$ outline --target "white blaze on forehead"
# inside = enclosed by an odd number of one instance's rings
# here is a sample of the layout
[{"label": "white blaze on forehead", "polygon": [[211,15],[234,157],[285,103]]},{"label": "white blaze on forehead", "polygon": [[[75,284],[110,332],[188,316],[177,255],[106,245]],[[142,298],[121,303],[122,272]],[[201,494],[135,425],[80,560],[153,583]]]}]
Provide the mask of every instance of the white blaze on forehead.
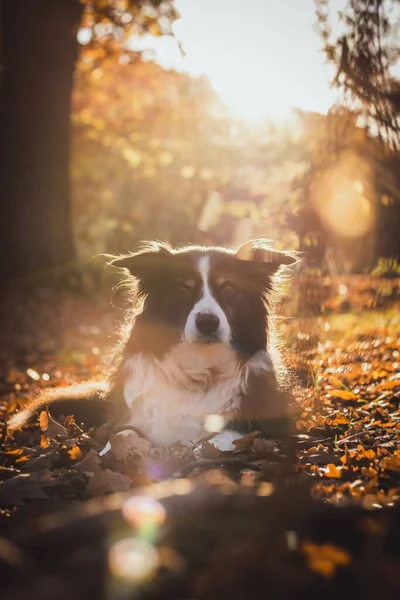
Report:
[{"label": "white blaze on forehead", "polygon": [[219,327],[217,333],[219,337],[219,341],[225,343],[229,342],[230,336],[230,328],[228,320],[224,312],[212,294],[209,283],[210,265],[210,255],[204,255],[199,258],[197,265],[198,270],[202,279],[203,287],[202,296],[199,301],[195,304],[187,319],[184,331],[184,340],[191,342],[197,341],[199,337],[196,325],[196,318],[198,314],[202,313],[215,315],[219,320]]},{"label": "white blaze on forehead", "polygon": [[211,298],[215,301],[212,297],[209,286],[210,261],[210,257],[206,255],[199,258],[198,263],[198,270],[201,276],[203,285],[203,295],[202,299],[203,301],[207,298]]}]

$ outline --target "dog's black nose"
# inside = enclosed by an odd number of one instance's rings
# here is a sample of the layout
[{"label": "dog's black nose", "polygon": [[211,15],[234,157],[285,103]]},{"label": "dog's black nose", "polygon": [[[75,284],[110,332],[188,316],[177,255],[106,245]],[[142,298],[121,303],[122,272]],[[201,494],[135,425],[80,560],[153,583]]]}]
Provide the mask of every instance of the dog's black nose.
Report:
[{"label": "dog's black nose", "polygon": [[196,326],[199,332],[204,335],[211,335],[215,333],[218,329],[219,325],[219,318],[213,314],[207,313],[199,313],[196,318]]}]

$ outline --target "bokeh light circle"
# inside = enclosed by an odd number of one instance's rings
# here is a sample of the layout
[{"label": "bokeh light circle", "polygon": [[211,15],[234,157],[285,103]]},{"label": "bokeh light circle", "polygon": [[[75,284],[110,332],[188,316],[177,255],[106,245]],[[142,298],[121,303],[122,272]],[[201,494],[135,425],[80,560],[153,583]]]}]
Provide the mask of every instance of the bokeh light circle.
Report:
[{"label": "bokeh light circle", "polygon": [[135,538],[127,538],[114,543],[109,550],[109,568],[112,575],[127,582],[134,583],[140,583],[151,578],[158,566],[159,561],[157,552],[153,545],[144,540]]}]

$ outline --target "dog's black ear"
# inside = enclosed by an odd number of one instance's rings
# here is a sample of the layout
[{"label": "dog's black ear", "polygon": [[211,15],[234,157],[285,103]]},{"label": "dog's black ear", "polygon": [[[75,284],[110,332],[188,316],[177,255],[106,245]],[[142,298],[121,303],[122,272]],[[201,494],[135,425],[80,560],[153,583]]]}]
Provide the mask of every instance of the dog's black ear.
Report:
[{"label": "dog's black ear", "polygon": [[280,267],[292,265],[297,262],[296,253],[279,251],[268,245],[266,240],[260,240],[251,240],[241,245],[236,252],[236,258],[243,261],[250,261],[263,269],[267,274],[272,275],[277,272]]},{"label": "dog's black ear", "polygon": [[112,260],[109,264],[113,266],[126,269],[135,277],[139,279],[143,278],[149,273],[157,269],[162,269],[168,265],[168,263],[173,255],[169,248],[163,244],[153,243],[145,246],[137,252],[118,257]]}]

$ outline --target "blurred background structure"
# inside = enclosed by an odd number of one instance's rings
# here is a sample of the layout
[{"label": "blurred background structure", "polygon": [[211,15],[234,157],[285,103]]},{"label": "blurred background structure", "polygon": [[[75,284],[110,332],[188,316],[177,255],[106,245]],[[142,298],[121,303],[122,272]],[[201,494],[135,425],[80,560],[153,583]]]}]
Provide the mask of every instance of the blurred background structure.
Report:
[{"label": "blurred background structure", "polygon": [[4,282],[103,253],[126,252],[142,239],[165,239],[174,244],[196,243],[233,244],[251,236],[266,235],[284,246],[305,251],[307,265],[325,272],[354,273],[378,269],[397,272],[400,247],[398,228],[400,212],[399,97],[398,31],[400,4],[397,0],[313,0],[274,2],[236,0],[228,4],[222,0],[3,0],[1,18],[1,102],[0,125],[2,217],[0,223],[1,278]]}]

